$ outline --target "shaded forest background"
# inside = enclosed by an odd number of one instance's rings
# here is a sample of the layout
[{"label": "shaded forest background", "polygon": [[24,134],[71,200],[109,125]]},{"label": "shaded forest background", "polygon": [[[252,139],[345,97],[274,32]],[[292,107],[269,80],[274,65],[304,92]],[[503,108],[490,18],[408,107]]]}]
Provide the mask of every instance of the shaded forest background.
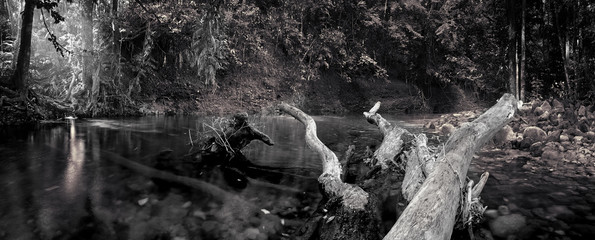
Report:
[{"label": "shaded forest background", "polygon": [[392,112],[448,112],[476,106],[492,101],[505,92],[512,92],[525,101],[534,99],[555,98],[574,103],[593,103],[595,97],[595,5],[586,0],[422,0],[359,1],[355,0],[243,0],[169,1],[147,0],[88,0],[70,1],[48,0],[1,0],[1,104],[3,113],[28,112],[44,117],[75,113],[84,116],[110,116],[146,113],[194,113],[215,114],[244,109],[259,111],[279,100],[290,102],[313,113],[342,113],[360,111],[380,99]]}]

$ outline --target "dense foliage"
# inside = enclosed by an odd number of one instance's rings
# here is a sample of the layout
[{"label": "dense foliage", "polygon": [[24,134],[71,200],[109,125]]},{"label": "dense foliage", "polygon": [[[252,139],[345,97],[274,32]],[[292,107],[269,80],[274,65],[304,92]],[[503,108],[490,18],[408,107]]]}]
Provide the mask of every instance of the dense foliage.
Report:
[{"label": "dense foliage", "polygon": [[[28,87],[81,111],[93,114],[106,114],[111,109],[133,106],[140,96],[159,90],[164,83],[189,83],[194,88],[217,90],[226,74],[245,68],[259,67],[252,64],[256,59],[282,58],[293,63],[300,81],[316,80],[328,72],[336,75],[340,81],[368,80],[402,81],[416,85],[421,95],[431,94],[431,89],[457,85],[478,97],[493,96],[512,89],[510,79],[515,79],[526,94],[525,100],[552,96],[584,101],[595,99],[594,67],[595,55],[592,45],[595,41],[595,5],[586,0],[508,1],[484,0],[387,0],[383,1],[343,0],[202,0],[153,1],[141,0],[110,0],[66,2],[29,0],[45,11],[36,11],[33,26],[31,65]],[[7,77],[15,67],[19,42],[8,41],[19,36],[21,4],[13,0],[3,0],[2,37],[4,49],[2,74]]]}]

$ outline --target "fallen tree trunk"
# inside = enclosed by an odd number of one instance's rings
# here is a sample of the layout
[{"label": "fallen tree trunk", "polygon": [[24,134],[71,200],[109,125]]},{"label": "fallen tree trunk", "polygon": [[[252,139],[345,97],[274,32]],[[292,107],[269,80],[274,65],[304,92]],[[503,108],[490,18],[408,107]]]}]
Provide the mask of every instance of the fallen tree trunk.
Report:
[{"label": "fallen tree trunk", "polygon": [[[472,187],[472,182],[466,184],[466,175],[473,154],[498,131],[513,118],[517,104],[515,97],[506,93],[495,105],[473,122],[464,125],[451,136],[438,156],[434,155],[426,145],[427,138],[423,134],[413,135],[406,130],[390,123],[377,113],[380,103],[364,114],[369,122],[378,126],[384,137],[382,144],[374,153],[370,163],[376,167],[356,186],[341,182],[341,166],[334,153],[318,140],[316,133],[316,125],[312,118],[298,109],[282,103],[279,108],[293,116],[306,126],[306,141],[309,147],[318,153],[323,163],[323,172],[319,178],[323,194],[330,197],[323,205],[326,211],[318,216],[312,217],[313,227],[308,228],[302,237],[308,239],[314,234],[318,234],[318,239],[381,239],[382,228],[374,225],[380,222],[381,204],[394,185],[401,183],[390,177],[398,174],[405,168],[405,179],[402,183],[402,189],[404,196],[410,203],[383,239],[450,239],[459,209],[463,212],[468,211],[470,200],[477,199],[489,174],[483,175],[481,181],[476,187]],[[460,215],[465,218],[462,222],[468,222],[466,213]],[[361,207],[353,207],[354,199]],[[468,201],[461,205],[462,198]]]},{"label": "fallen tree trunk", "polygon": [[335,154],[318,139],[316,132],[316,124],[312,118],[300,110],[287,104],[283,103],[279,105],[279,110],[280,109],[291,115],[304,124],[306,128],[306,132],[305,137],[307,145],[313,150],[319,154],[322,162],[323,173],[319,176],[318,180],[322,185],[325,194],[327,194],[329,198],[340,197],[344,200],[342,202],[345,207],[356,210],[363,210],[365,205],[368,203],[368,194],[359,187],[349,184],[343,183],[341,176],[343,171],[338,159]]},{"label": "fallen tree trunk", "polygon": [[465,179],[473,154],[481,148],[498,131],[510,121],[514,115],[517,108],[517,100],[513,95],[505,94],[495,105],[471,123],[464,124],[461,128],[457,129],[449,139],[434,165],[434,169],[429,175],[415,196],[384,239],[450,239],[454,227],[457,214],[466,184]]}]

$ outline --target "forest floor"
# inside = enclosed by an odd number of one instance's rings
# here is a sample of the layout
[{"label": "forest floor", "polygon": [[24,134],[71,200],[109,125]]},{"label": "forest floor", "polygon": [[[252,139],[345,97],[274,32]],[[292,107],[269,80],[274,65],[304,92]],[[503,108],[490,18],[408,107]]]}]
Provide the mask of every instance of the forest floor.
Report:
[{"label": "forest floor", "polygon": [[[340,79],[333,73],[323,74],[318,80],[292,80],[293,75],[285,73],[282,68],[273,70],[269,77],[244,72],[232,73],[221,80],[217,89],[188,81],[158,83],[157,87],[152,90],[147,90],[142,96],[139,110],[142,114],[149,115],[227,115],[242,111],[250,113],[268,114],[275,111],[274,106],[282,102],[289,103],[313,115],[341,115],[366,111],[377,101],[381,101],[385,112],[391,114],[441,113],[480,109],[486,106],[485,102],[473,97],[466,91],[454,85],[443,88],[432,89],[433,97],[425,97],[429,93],[422,93],[418,87],[395,79],[388,80],[370,79],[356,79],[349,82]],[[287,72],[292,71],[286,68]]]}]

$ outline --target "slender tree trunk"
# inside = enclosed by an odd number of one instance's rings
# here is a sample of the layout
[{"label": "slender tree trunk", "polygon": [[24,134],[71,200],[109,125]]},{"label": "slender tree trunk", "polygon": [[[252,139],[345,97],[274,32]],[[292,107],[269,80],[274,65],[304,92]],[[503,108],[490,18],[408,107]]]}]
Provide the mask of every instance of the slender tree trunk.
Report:
[{"label": "slender tree trunk", "polygon": [[30,63],[31,43],[33,20],[35,6],[34,4],[35,0],[26,0],[24,9],[22,17],[22,23],[20,37],[20,45],[16,69],[12,78],[12,82],[14,89],[21,93],[21,97],[26,98],[28,72]]},{"label": "slender tree trunk", "polygon": [[520,82],[520,90],[519,88],[520,95],[518,99],[518,100],[523,101],[524,101],[525,95],[525,88],[526,82],[525,77],[526,73],[525,73],[526,51],[526,0],[522,0],[522,16],[521,37],[521,43],[520,45],[521,49],[520,70],[519,78]]},{"label": "slender tree trunk", "polygon": [[[93,38],[94,40],[93,31],[93,0],[82,0],[81,3],[82,29],[83,47],[83,52],[82,67],[83,71],[82,76],[85,90],[90,98],[91,96],[92,86],[93,64]],[[91,98],[88,99],[91,101]]]},{"label": "slender tree trunk", "polygon": [[[565,27],[567,28],[563,30],[560,22],[560,18],[563,14],[563,10],[559,10],[561,11],[554,14],[556,21],[555,21],[557,33],[560,49],[562,55],[563,69],[567,91],[566,92],[568,98],[572,98],[571,93],[570,85],[569,66],[569,57],[570,45],[568,35],[568,26]],[[564,16],[567,17],[569,16]]]},{"label": "slender tree trunk", "polygon": [[119,4],[119,0],[112,0],[112,14],[113,34],[113,51],[115,55],[119,58],[120,54],[120,49],[121,45],[120,43],[121,37],[119,24],[118,13]]},{"label": "slender tree trunk", "polygon": [[508,50],[509,72],[509,90],[514,96],[518,98],[519,94],[518,95],[518,90],[517,66],[517,60],[516,62],[517,51],[515,21],[515,0],[507,0],[508,22],[509,20],[508,35]]}]

